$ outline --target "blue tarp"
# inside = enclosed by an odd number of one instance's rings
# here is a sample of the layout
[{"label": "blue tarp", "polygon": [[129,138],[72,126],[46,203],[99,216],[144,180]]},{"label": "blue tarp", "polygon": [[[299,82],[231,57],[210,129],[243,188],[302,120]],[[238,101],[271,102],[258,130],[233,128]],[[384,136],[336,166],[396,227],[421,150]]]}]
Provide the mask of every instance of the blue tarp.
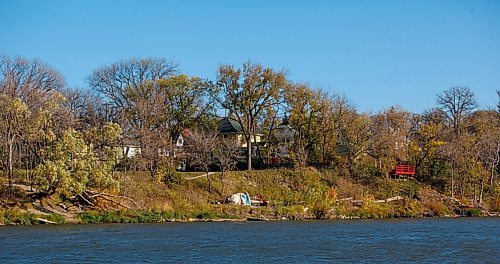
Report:
[{"label": "blue tarp", "polygon": [[243,204],[246,205],[251,206],[251,200],[249,195],[246,191],[245,193],[241,194],[241,199]]}]

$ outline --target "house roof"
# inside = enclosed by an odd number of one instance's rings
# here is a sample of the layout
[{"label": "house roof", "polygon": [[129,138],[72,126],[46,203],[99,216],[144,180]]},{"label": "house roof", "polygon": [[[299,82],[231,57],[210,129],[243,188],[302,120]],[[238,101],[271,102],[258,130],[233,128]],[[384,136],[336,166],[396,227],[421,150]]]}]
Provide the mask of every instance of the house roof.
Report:
[{"label": "house roof", "polygon": [[219,120],[218,127],[219,133],[223,134],[232,133],[241,133],[242,131],[241,125],[235,120],[231,118],[227,117],[224,117]]}]

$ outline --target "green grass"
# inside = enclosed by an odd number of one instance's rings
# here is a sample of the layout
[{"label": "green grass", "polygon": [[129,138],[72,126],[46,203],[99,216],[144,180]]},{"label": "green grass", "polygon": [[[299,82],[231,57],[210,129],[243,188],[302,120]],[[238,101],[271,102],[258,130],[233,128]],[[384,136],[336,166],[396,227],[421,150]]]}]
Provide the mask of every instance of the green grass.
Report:
[{"label": "green grass", "polygon": [[8,225],[14,224],[23,225],[36,225],[44,223],[36,219],[38,218],[45,219],[56,223],[61,224],[65,223],[65,219],[63,216],[55,214],[47,215],[39,215],[31,213],[20,212],[20,209],[8,209],[0,212],[0,223]]}]

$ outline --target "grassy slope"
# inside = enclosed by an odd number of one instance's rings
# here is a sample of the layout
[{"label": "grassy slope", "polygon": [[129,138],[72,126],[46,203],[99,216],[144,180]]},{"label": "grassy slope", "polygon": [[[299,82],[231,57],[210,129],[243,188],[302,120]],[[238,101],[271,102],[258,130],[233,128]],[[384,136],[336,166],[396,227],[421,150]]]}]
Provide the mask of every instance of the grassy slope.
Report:
[{"label": "grassy slope", "polygon": [[[284,216],[288,219],[321,218],[354,217],[417,217],[425,214],[443,216],[452,212],[438,199],[432,200],[427,196],[428,188],[411,181],[406,182],[380,179],[369,185],[361,185],[334,175],[328,171],[318,171],[312,168],[301,170],[282,169],[278,170],[259,170],[247,172],[232,172],[226,176],[224,191],[218,174],[211,175],[214,192],[209,193],[207,189],[208,183],[205,177],[184,181],[180,184],[170,188],[162,184],[150,182],[148,176],[142,173],[135,173],[123,175],[122,180],[123,194],[131,197],[138,201],[142,209],[152,209],[160,211],[174,211],[186,217],[198,216],[203,213],[210,218],[242,218],[250,216],[262,216],[273,219],[280,219]],[[237,192],[247,192],[252,196],[259,194],[266,198],[271,204],[267,207],[250,207],[222,204],[217,204],[229,195]],[[372,203],[373,200],[384,199],[399,195],[405,197],[404,201],[389,203]],[[344,198],[350,198],[364,201],[363,206],[354,206],[348,201],[338,201]]]},{"label": "grassy slope", "polygon": [[[232,172],[226,175],[223,191],[219,173],[211,175],[213,188],[212,194],[208,192],[208,183],[205,177],[182,181],[178,184],[169,187],[165,184],[152,182],[148,173],[142,172],[116,173],[121,185],[121,194],[133,198],[138,205],[127,204],[134,210],[108,211],[104,210],[84,212],[80,217],[83,223],[120,222],[157,222],[175,219],[179,220],[224,218],[225,219],[243,219],[247,217],[263,217],[274,219],[342,218],[346,217],[359,218],[416,217],[428,215],[441,216],[452,214],[451,209],[442,202],[435,192],[428,187],[412,181],[395,181],[380,178],[366,185],[359,184],[335,175],[330,171],[319,171],[313,168],[301,170],[282,169],[276,170],[259,170],[247,172]],[[252,196],[259,194],[268,200],[270,205],[266,207],[250,207],[238,205],[220,204],[228,195],[240,192],[247,192]],[[25,218],[34,219],[34,215],[23,214],[13,210],[0,210],[0,223],[23,222]],[[374,203],[375,200],[398,196],[406,197],[404,201],[385,203]],[[203,173],[180,173],[180,178],[192,177]],[[352,200],[363,201],[362,205],[354,206],[352,202],[343,200],[348,197]]]}]

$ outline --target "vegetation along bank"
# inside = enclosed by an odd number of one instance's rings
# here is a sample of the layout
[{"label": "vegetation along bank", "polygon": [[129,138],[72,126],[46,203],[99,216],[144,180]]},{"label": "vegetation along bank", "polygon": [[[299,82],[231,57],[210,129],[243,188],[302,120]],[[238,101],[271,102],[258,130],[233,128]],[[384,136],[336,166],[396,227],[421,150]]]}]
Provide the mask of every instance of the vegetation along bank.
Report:
[{"label": "vegetation along bank", "polygon": [[177,65],[163,58],[144,58],[124,60],[98,68],[87,77],[88,89],[75,89],[66,86],[60,72],[39,61],[5,56],[0,58],[0,224],[143,222],[212,220],[260,220],[406,217],[475,215],[497,215],[500,210],[500,182],[498,177],[500,157],[500,104],[479,110],[472,88],[461,86],[448,88],[436,95],[436,106],[421,113],[412,113],[399,106],[393,106],[376,113],[362,113],[344,96],[290,81],[284,71],[249,62],[240,66],[220,65],[214,80],[181,74]]}]

